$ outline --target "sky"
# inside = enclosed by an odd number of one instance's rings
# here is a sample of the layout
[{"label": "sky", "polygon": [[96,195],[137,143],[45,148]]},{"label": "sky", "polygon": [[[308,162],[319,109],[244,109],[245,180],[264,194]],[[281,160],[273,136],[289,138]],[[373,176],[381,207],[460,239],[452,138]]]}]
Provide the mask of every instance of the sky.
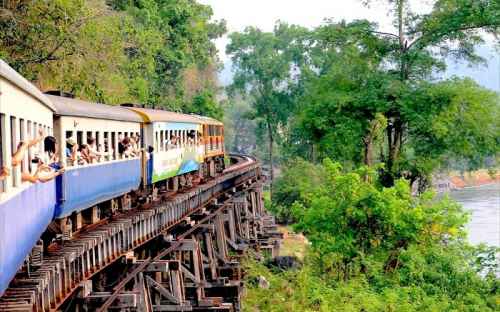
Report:
[{"label": "sky", "polygon": [[[227,23],[228,33],[244,30],[245,26],[256,26],[265,31],[272,31],[273,27],[278,20],[311,28],[321,25],[326,19],[330,18],[336,21],[346,20],[365,19],[378,23],[381,31],[393,31],[392,19],[388,14],[388,8],[385,1],[373,0],[369,8],[363,5],[361,0],[198,0],[199,2],[212,6],[215,20],[225,19]],[[449,67],[444,77],[449,77],[454,75],[471,77],[487,88],[500,91],[500,53],[493,48],[493,39],[489,38],[489,44],[478,48],[478,53],[489,60],[487,66],[471,67],[463,63],[449,62]],[[224,53],[225,47],[228,42],[227,35],[216,41],[219,52],[219,56],[224,65],[224,69],[219,76],[221,83],[225,85],[231,83],[231,63],[229,57]],[[422,13],[430,11],[433,0],[411,0],[410,3],[413,10]]]}]

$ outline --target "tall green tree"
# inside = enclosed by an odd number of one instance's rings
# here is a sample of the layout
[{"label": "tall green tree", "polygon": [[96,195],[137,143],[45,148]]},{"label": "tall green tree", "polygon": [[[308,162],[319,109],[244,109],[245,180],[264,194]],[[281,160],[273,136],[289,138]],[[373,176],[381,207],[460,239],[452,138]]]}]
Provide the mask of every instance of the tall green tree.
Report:
[{"label": "tall green tree", "polygon": [[297,82],[294,76],[295,72],[301,63],[303,49],[301,49],[303,37],[307,32],[303,27],[291,26],[279,22],[275,27],[273,32],[264,32],[254,27],[248,27],[241,33],[230,33],[230,42],[226,48],[226,52],[231,56],[235,72],[234,81],[231,89],[249,98],[253,108],[253,117],[264,130],[267,137],[270,169],[271,191],[272,197],[272,185],[274,177],[274,147],[281,128],[285,126],[290,115],[293,110],[293,87]]},{"label": "tall green tree", "polygon": [[[306,107],[300,115],[299,132],[305,135],[303,142],[312,142],[323,156],[332,156],[338,159],[371,165],[375,160],[386,163],[380,178],[386,187],[392,185],[397,177],[405,177],[425,187],[428,183],[430,173],[450,156],[471,159],[477,165],[488,156],[493,156],[499,152],[498,141],[500,130],[498,119],[499,99],[495,93],[487,91],[470,81],[455,79],[437,83],[435,77],[445,69],[445,60],[450,57],[474,63],[483,61],[474,51],[474,46],[482,42],[484,33],[499,34],[500,24],[500,2],[496,0],[475,1],[471,0],[437,0],[429,14],[418,14],[411,10],[409,0],[387,1],[391,6],[396,32],[380,32],[374,24],[364,21],[330,23],[315,30],[314,43],[311,49],[312,68],[304,78],[305,91],[302,100]],[[458,127],[450,121],[468,120]],[[487,131],[476,131],[476,127],[481,124]]]}]

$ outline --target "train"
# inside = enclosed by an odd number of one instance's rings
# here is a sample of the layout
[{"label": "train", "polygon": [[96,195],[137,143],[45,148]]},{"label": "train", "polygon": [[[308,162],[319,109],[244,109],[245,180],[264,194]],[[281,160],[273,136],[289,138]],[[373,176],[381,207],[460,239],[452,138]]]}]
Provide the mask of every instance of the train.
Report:
[{"label": "train", "polygon": [[[77,99],[67,93],[56,91],[43,93],[0,58],[0,160],[3,175],[0,181],[0,297],[20,269],[34,257],[35,251],[42,252],[54,241],[67,239],[86,226],[97,223],[115,213],[132,209],[139,202],[153,202],[163,193],[174,192],[217,176],[224,170],[227,160],[225,155],[223,123],[210,117],[166,111],[129,103],[118,106],[95,103]],[[33,172],[41,159],[56,158],[54,170],[65,169],[56,177],[47,181],[25,181],[24,176]],[[79,146],[89,148],[90,143],[96,157],[89,162],[79,162],[74,155],[79,152],[72,147]],[[31,142],[20,162],[14,166],[13,157],[19,146],[27,142]],[[35,140],[42,132],[44,138],[50,137],[56,147],[48,151],[46,140]],[[125,151],[124,142],[132,142],[136,145],[129,154]]]}]

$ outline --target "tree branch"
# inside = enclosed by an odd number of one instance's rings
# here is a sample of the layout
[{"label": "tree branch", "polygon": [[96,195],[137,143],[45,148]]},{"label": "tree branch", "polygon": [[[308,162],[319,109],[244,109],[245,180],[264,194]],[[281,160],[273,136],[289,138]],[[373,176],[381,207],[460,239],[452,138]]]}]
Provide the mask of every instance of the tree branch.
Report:
[{"label": "tree branch", "polygon": [[[442,40],[442,36],[452,33],[461,32],[469,30],[475,30],[486,27],[491,26],[497,26],[493,24],[482,24],[480,25],[471,25],[467,26],[459,27],[453,30],[440,34],[438,33],[441,37],[438,41]],[[427,33],[423,33],[420,37],[416,39],[408,46],[406,50],[409,50],[416,44],[427,36]],[[436,42],[432,44],[437,44],[437,42]]]},{"label": "tree branch", "polygon": [[399,38],[399,36],[395,34],[386,32],[374,31],[369,31],[372,33],[388,36],[394,37],[395,38]]}]

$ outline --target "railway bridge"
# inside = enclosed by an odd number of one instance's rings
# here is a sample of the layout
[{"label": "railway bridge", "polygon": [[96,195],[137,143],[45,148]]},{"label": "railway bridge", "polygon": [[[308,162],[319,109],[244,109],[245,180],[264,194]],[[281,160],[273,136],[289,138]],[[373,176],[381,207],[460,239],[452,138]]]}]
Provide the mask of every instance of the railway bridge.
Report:
[{"label": "railway bridge", "polygon": [[34,247],[27,265],[16,276],[0,300],[0,311],[239,311],[242,286],[241,260],[253,249],[256,257],[277,256],[281,236],[276,229],[273,217],[267,214],[263,206],[262,191],[263,178],[260,165],[255,159],[241,155],[231,155],[231,165],[219,176],[202,184],[174,193],[161,193],[153,199],[136,207],[122,208],[116,213],[82,230],[45,252]]}]

